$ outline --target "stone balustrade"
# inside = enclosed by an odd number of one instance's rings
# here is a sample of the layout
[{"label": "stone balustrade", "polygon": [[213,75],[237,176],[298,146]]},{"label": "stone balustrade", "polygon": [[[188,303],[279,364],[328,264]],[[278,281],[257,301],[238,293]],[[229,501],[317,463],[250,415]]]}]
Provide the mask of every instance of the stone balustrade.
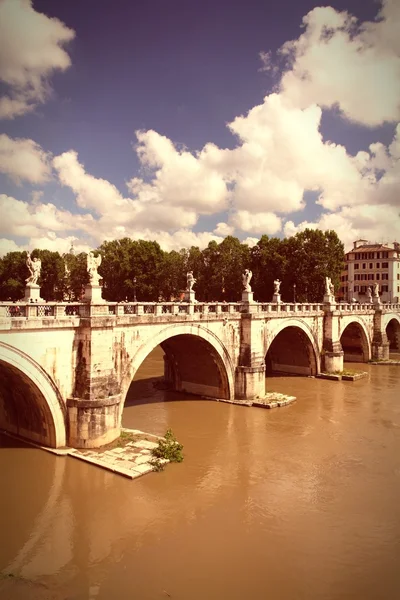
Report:
[{"label": "stone balustrade", "polygon": [[[76,302],[72,303],[64,302],[32,303],[20,302],[0,302],[0,319],[35,319],[39,318],[50,319],[58,319],[68,317],[140,316],[151,315],[158,317],[173,315],[205,315],[224,318],[230,315],[237,315],[243,312],[249,312],[274,316],[283,316],[288,313],[305,315],[322,313],[325,307],[324,303],[272,303],[256,302],[252,303],[236,302],[229,303],[225,302],[151,302],[119,303],[113,302],[91,303]],[[329,305],[331,310],[346,314],[350,313],[357,314],[374,311],[377,306],[371,302],[363,304],[342,302]],[[400,308],[400,303],[378,304],[380,310],[384,312],[398,312]]]}]

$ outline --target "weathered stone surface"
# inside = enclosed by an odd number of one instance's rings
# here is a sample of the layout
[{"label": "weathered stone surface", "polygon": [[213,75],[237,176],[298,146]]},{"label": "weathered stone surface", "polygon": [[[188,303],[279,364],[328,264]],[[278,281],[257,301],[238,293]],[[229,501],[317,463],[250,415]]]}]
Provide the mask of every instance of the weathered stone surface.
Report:
[{"label": "weathered stone surface", "polygon": [[[0,306],[0,359],[3,371],[3,388],[13,388],[14,399],[9,401],[5,392],[0,403],[0,426],[39,443],[61,448],[67,444],[84,448],[99,447],[116,439],[120,433],[123,404],[132,379],[149,352],[160,344],[166,353],[165,370],[166,380],[173,390],[184,391],[232,402],[236,399],[250,403],[265,394],[265,359],[275,339],[282,339],[281,332],[291,329],[301,334],[290,347],[290,361],[280,355],[274,365],[292,373],[317,374],[323,369],[328,372],[341,371],[345,357],[357,357],[360,361],[381,360],[388,357],[389,343],[396,345],[400,339],[400,305],[359,306],[335,304],[265,304],[250,301],[237,303],[171,303],[125,305],[116,303],[37,305]],[[390,321],[390,343],[385,332]]]}]

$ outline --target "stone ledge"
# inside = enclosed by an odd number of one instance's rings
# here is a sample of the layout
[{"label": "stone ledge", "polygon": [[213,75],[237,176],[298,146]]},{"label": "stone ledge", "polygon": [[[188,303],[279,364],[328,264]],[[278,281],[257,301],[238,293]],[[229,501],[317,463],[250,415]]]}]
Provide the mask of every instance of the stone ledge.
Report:
[{"label": "stone ledge", "polygon": [[392,360],[388,359],[390,360],[382,361],[370,361],[369,364],[374,365],[383,365],[396,366],[400,365],[400,361]]},{"label": "stone ledge", "polygon": [[100,408],[106,406],[112,406],[118,404],[120,401],[120,395],[111,396],[101,399],[92,400],[88,399],[74,398],[67,398],[67,407],[69,408],[73,407],[82,408]]}]

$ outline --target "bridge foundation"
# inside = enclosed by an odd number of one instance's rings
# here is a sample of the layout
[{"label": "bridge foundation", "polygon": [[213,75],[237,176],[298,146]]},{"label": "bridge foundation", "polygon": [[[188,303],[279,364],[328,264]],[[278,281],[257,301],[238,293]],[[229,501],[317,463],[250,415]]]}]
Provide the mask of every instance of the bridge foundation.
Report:
[{"label": "bridge foundation", "polygon": [[239,399],[252,399],[265,396],[265,363],[263,341],[263,321],[259,319],[253,311],[254,308],[250,302],[246,308],[252,312],[242,313],[241,327],[239,363],[236,369],[235,378],[235,397]]},{"label": "bridge foundation", "polygon": [[119,407],[121,399],[120,395],[98,400],[89,400],[74,398],[67,399],[68,419],[68,429],[67,434],[69,446],[77,448],[94,448],[102,446],[113,441],[120,435],[119,414]]}]

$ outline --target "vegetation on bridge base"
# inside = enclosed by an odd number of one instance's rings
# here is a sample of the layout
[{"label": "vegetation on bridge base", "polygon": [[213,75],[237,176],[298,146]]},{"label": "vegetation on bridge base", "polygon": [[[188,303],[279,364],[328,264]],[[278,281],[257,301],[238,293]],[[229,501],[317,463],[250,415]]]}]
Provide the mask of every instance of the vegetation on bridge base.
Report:
[{"label": "vegetation on bridge base", "polygon": [[182,455],[183,446],[176,439],[171,429],[168,429],[163,439],[160,439],[157,447],[152,450],[153,459],[150,462],[155,471],[162,471],[167,462],[183,462],[183,453]]}]

